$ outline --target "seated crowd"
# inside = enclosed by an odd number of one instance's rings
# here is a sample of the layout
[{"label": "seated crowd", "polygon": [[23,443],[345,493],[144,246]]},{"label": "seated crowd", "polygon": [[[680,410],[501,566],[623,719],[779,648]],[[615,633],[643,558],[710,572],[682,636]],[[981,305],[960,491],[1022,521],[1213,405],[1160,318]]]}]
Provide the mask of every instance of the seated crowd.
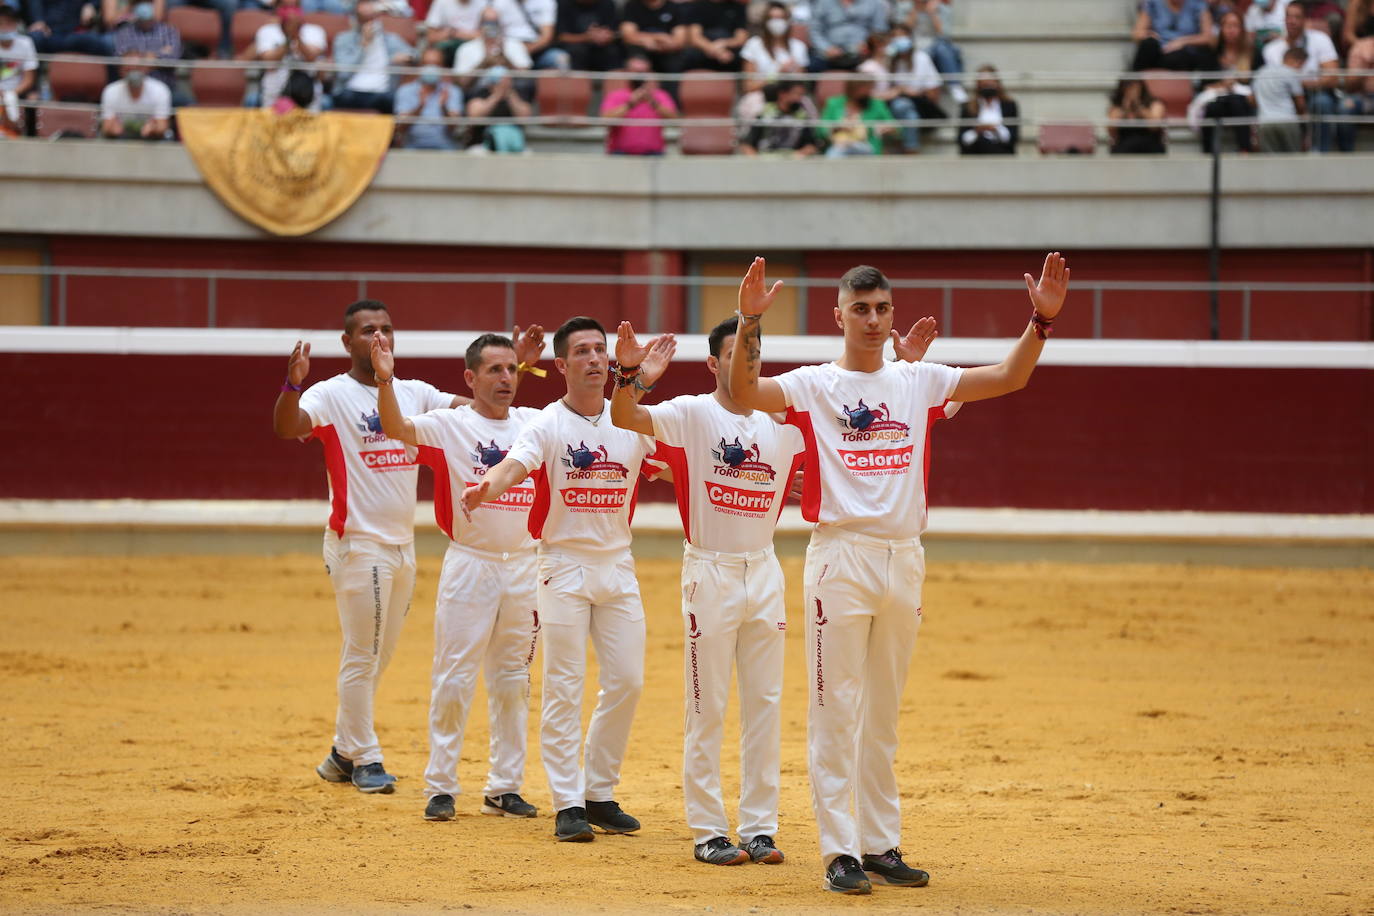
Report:
[{"label": "seated crowd", "polygon": [[[1323,117],[1374,115],[1374,77],[1339,77],[1337,70],[1374,70],[1374,0],[1142,0],[1132,36],[1135,42],[1134,71],[1167,70],[1207,73],[1192,84],[1193,96],[1187,117],[1208,152],[1227,142],[1240,152],[1284,152],[1354,150],[1357,124],[1325,121]],[[1166,147],[1165,106],[1152,95],[1145,79],[1126,79],[1116,88],[1109,111],[1113,153],[1163,153]],[[1219,134],[1214,126],[1218,118],[1255,119],[1259,124],[1228,125]]]}]

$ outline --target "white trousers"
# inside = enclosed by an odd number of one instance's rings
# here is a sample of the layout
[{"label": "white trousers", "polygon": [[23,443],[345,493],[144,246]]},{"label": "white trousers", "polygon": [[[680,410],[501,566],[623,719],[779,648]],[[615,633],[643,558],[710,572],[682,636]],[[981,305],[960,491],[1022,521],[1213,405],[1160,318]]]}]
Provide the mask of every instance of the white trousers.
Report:
[{"label": "white trousers", "polygon": [[430,711],[430,755],[425,774],[427,799],[442,794],[455,796],[461,793],[458,771],[466,723],[481,671],[484,675],[487,690],[489,729],[489,766],[484,795],[493,797],[520,790],[524,777],[529,688],[529,668],[535,654],[540,623],[536,605],[537,558],[534,550],[501,554],[478,551],[451,543],[444,558],[436,600],[434,657]]},{"label": "white trousers", "polygon": [[894,771],[899,706],[921,619],[921,591],[925,571],[924,552],[917,539],[888,541],[833,528],[816,528],[808,547],[805,568],[806,641],[810,680],[808,725],[809,765],[821,856],[826,866],[837,856],[881,853],[900,846],[901,821],[899,795]]},{"label": "white trousers", "polygon": [[[629,552],[583,556],[541,548],[538,577],[538,603],[544,640],[541,727],[541,749],[555,810],[584,806],[587,801],[613,801],[636,707],[642,691],[645,642],[645,621],[632,557]],[[589,636],[599,663],[599,693],[583,744],[581,724]]]},{"label": "white trousers", "polygon": [[374,725],[374,698],[380,679],[395,650],[413,593],[416,566],[413,544],[389,545],[351,535],[340,539],[331,529],[324,534],[324,562],[335,592],[342,637],[342,643],[337,686],[338,699],[334,745],[340,755],[358,765],[382,762],[383,756]]},{"label": "white trousers", "polygon": [[684,656],[685,706],[683,782],[687,820],[696,844],[730,834],[720,783],[720,757],[732,666],[738,678],[740,721],[740,758],[739,837],[745,842],[759,835],[777,835],[780,768],[780,717],[786,623],[783,574],[772,548],[745,554],[708,551],[686,544],[682,572],[682,602],[686,652]]}]

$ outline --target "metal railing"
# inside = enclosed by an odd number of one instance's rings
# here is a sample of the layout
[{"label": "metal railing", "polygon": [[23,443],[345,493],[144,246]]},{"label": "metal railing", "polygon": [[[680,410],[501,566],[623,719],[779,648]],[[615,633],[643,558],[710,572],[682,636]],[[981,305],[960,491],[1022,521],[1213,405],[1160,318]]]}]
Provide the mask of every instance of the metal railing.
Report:
[{"label": "metal railing", "polygon": [[[48,286],[49,325],[67,326],[70,278],[168,279],[203,280],[205,284],[202,306],[206,327],[217,327],[218,284],[228,281],[299,283],[354,283],[356,299],[364,299],[381,284],[417,283],[462,286],[499,284],[502,288],[502,324],[508,328],[518,320],[520,286],[578,286],[643,287],[648,295],[648,332],[694,333],[699,323],[699,290],[710,288],[736,288],[740,281],[736,278],[670,275],[405,272],[296,271],[264,270],[0,265],[0,276],[40,276]],[[1090,299],[1092,338],[1104,339],[1104,317],[1112,293],[1203,294],[1238,297],[1240,329],[1234,339],[1251,340],[1255,295],[1282,293],[1312,293],[1312,305],[1321,305],[1321,297],[1334,294],[1360,294],[1363,308],[1374,310],[1374,283],[1200,282],[1087,280],[1074,278],[1072,295],[1079,304],[1084,296]],[[891,278],[893,290],[933,293],[939,307],[929,300],[916,308],[936,315],[943,335],[961,334],[955,293],[1009,292],[1008,303],[1018,303],[1026,288],[1022,280],[939,279]],[[824,307],[829,308],[836,282],[835,278],[787,277],[784,283],[799,290],[796,333],[806,333],[810,290],[825,290]],[[684,289],[698,304],[689,303],[683,323],[676,327],[663,320],[661,304],[663,290]]]}]

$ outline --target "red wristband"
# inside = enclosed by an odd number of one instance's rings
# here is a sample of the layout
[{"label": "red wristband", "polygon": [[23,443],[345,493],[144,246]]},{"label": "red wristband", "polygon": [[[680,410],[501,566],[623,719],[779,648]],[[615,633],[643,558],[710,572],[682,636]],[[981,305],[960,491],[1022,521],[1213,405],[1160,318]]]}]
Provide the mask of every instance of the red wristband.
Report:
[{"label": "red wristband", "polygon": [[1031,320],[1036,336],[1041,340],[1046,340],[1052,332],[1052,327],[1054,319],[1044,317],[1037,311],[1033,311]]}]

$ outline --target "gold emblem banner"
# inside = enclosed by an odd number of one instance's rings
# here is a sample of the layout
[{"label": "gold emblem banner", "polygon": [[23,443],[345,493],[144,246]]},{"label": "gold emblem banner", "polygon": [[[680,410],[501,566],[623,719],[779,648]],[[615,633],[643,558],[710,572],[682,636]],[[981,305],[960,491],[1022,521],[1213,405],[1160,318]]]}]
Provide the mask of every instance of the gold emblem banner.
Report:
[{"label": "gold emblem banner", "polygon": [[298,110],[281,116],[262,109],[179,108],[177,118],[182,140],[203,178],[217,196],[240,217],[277,236],[302,236],[324,226],[346,211],[370,184],[390,144],[394,124],[391,116],[338,113],[313,114]]}]

